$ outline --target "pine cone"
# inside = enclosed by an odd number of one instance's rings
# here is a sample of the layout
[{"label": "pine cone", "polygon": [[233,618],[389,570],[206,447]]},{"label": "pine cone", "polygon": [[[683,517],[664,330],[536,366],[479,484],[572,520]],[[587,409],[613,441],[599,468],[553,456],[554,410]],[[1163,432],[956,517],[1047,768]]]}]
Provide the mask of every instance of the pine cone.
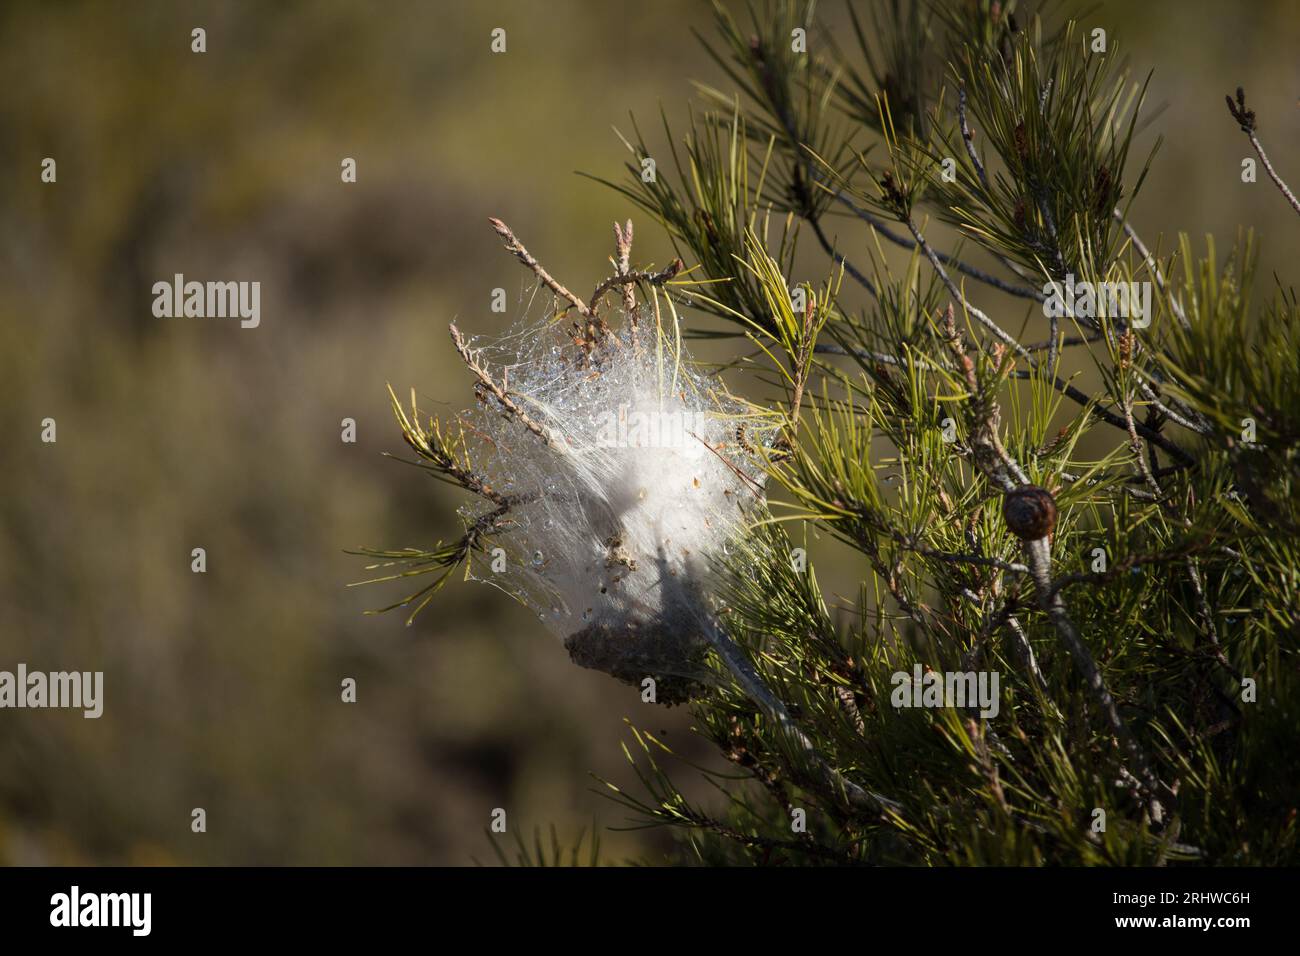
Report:
[{"label": "pine cone", "polygon": [[1055,527],[1058,513],[1054,497],[1045,488],[1030,485],[1020,487],[1006,494],[1003,501],[1002,513],[1009,530],[1023,540],[1038,540],[1051,534]]}]

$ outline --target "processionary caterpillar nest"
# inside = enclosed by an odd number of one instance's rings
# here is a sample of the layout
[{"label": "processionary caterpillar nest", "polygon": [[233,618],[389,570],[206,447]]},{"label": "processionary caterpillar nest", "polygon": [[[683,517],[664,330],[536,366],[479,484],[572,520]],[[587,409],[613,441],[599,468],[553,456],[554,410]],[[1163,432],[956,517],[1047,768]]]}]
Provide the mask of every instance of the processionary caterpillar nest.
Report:
[{"label": "processionary caterpillar nest", "polygon": [[[636,685],[653,676],[659,703],[685,700],[710,673],[702,664],[704,622],[717,612],[711,597],[721,561],[739,545],[750,523],[765,509],[764,464],[774,427],[768,415],[730,395],[719,380],[695,368],[680,341],[676,307],[656,288],[653,303],[625,311],[621,329],[612,329],[599,317],[573,323],[566,319],[528,324],[495,342],[466,341],[453,326],[457,348],[477,379],[478,404],[460,417],[474,471],[510,507],[483,539],[471,576],[504,589],[534,610],[548,629],[560,636],[574,661]],[[489,511],[478,505],[462,511],[471,528]]]},{"label": "processionary caterpillar nest", "polygon": [[735,547],[756,510],[764,506],[760,425],[746,408],[692,368],[686,355],[650,315],[648,343],[632,337],[629,326],[604,338],[590,352],[557,334],[556,327],[526,330],[488,349],[508,375],[510,395],[547,436],[534,434],[490,396],[469,417],[478,441],[477,467],[500,492],[519,501],[491,545],[506,549],[506,571],[478,576],[507,589],[533,609],[550,630],[562,637],[574,661],[635,684],[654,676],[660,699],[682,698],[705,672],[699,663],[701,618],[715,612],[709,596],[718,560]]}]

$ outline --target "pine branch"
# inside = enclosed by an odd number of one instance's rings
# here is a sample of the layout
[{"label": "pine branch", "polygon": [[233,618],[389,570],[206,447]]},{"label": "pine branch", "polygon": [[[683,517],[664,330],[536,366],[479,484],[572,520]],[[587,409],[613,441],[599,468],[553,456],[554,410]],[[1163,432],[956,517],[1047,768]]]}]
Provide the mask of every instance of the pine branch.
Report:
[{"label": "pine branch", "polygon": [[[1006,332],[984,313],[970,303],[948,275],[911,218],[906,222],[918,244],[948,290],[964,309],[1018,355],[1024,358],[1032,371],[1041,371],[1041,366],[1032,353]],[[1114,427],[1127,430],[1127,424],[1122,417],[1095,404],[1091,398],[1075,387],[1068,384],[1049,371],[1043,378],[1057,391],[1083,407],[1090,408],[1091,414]],[[1172,455],[1185,465],[1195,464],[1195,460],[1186,451],[1146,425],[1137,425],[1139,432],[1149,441]]]},{"label": "pine branch", "polygon": [[704,624],[705,635],[710,645],[747,696],[774,721],[783,739],[807,761],[823,785],[854,809],[876,814],[896,812],[901,809],[898,803],[862,787],[846,779],[823,759],[814,743],[790,716],[784,704],[772,693],[739,647],[716,623],[710,620]]},{"label": "pine branch", "polygon": [[[1051,534],[1055,527],[1055,504],[1049,497],[1050,519],[1042,531],[1012,528],[1022,538],[1030,575],[1035,583],[1040,608],[1048,615],[1081,676],[1123,747],[1142,784],[1152,820],[1159,825],[1164,817],[1162,799],[1167,790],[1161,786],[1144,751],[1122,717],[1092,655],[1069,614],[1062,596],[1052,581]],[[1033,488],[1024,472],[1005,450],[998,435],[998,405],[982,396],[973,364],[967,355],[954,323],[951,305],[945,317],[944,330],[947,343],[962,368],[976,405],[972,414],[977,430],[973,442],[986,452],[976,459],[992,480],[1001,487],[1008,502],[1021,488]]]}]

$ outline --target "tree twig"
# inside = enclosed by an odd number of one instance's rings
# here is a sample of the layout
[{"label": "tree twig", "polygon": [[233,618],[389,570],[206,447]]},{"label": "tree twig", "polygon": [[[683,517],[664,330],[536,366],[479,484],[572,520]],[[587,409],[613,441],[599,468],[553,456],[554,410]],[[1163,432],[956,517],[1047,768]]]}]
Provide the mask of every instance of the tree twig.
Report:
[{"label": "tree twig", "polygon": [[1025,550],[1041,608],[1046,612],[1089,690],[1102,711],[1125,752],[1145,793],[1148,809],[1153,822],[1162,823],[1164,819],[1162,796],[1163,790],[1142,748],[1123,719],[1091,653],[1068,613],[1060,590],[1054,587],[1051,572],[1050,539],[1044,537],[1026,543]]},{"label": "tree twig", "polygon": [[1257,136],[1256,113],[1246,107],[1244,89],[1239,86],[1236,91],[1236,101],[1235,105],[1231,96],[1225,96],[1228,108],[1233,117],[1247,135],[1253,147],[1259,156],[1266,172],[1294,210],[1300,215],[1300,201],[1276,172]]},{"label": "tree twig", "polygon": [[[616,243],[616,270],[618,275],[628,275],[630,271],[630,254],[633,237],[633,224],[630,218],[626,223],[625,229],[621,227],[618,222],[614,222],[614,228]],[[624,285],[622,289],[623,306],[635,333],[637,321],[635,313],[635,291],[631,283]]]},{"label": "tree twig", "polygon": [[594,314],[591,308],[577,296],[552,277],[538,261],[528,251],[504,222],[496,218],[488,218],[494,229],[503,240],[507,251],[513,254],[536,275],[539,281],[549,289],[554,295],[567,301],[585,317],[594,319]]},{"label": "tree twig", "polygon": [[684,266],[682,259],[674,259],[666,269],[656,273],[641,271],[628,271],[619,273],[604,280],[595,288],[589,300],[592,316],[598,310],[600,302],[611,289],[621,286],[625,291],[636,283],[643,281],[655,286],[661,286],[676,276]]},{"label": "tree twig", "polygon": [[553,435],[549,429],[535,420],[516,403],[504,384],[498,384],[492,376],[487,368],[468,345],[456,325],[452,323],[449,327],[455,348],[468,368],[478,380],[480,388],[495,399],[500,405],[505,415],[516,420],[550,447],[562,453],[566,447],[563,440]]},{"label": "tree twig", "polygon": [[878,292],[874,284],[844,256],[837,252],[826,236],[818,218],[805,216],[824,251],[836,264],[841,266],[861,285],[871,294],[873,298],[878,298]]}]

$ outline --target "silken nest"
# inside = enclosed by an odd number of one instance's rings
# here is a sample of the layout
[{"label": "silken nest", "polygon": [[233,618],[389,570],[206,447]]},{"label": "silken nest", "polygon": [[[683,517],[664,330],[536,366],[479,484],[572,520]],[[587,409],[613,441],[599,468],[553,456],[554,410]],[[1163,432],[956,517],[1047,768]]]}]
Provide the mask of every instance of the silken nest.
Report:
[{"label": "silken nest", "polygon": [[[680,260],[659,272],[637,272],[628,267],[633,226],[616,227],[615,272],[584,301],[551,277],[501,221],[493,224],[509,251],[537,275],[532,298],[547,297],[555,306],[542,321],[524,319],[512,332],[490,343],[466,337],[453,323],[452,342],[473,378],[476,404],[450,421],[422,420],[413,390],[409,408],[391,396],[403,436],[417,457],[409,462],[473,494],[475,502],[461,509],[466,531],[459,540],[428,549],[359,552],[379,560],[369,568],[383,573],[362,584],[433,574],[432,582],[387,608],[411,607],[408,625],[461,565],[466,577],[498,587],[531,608],[546,627],[561,638],[573,661],[642,688],[651,677],[656,702],[673,705],[697,695],[713,678],[704,656],[722,640],[713,597],[727,557],[746,545],[749,527],[766,515],[764,481],[778,420],[728,393],[719,379],[695,368],[682,345],[676,307],[667,285],[680,274]],[[635,287],[648,291],[648,301],[636,304]],[[734,644],[721,656],[734,659]]]}]

